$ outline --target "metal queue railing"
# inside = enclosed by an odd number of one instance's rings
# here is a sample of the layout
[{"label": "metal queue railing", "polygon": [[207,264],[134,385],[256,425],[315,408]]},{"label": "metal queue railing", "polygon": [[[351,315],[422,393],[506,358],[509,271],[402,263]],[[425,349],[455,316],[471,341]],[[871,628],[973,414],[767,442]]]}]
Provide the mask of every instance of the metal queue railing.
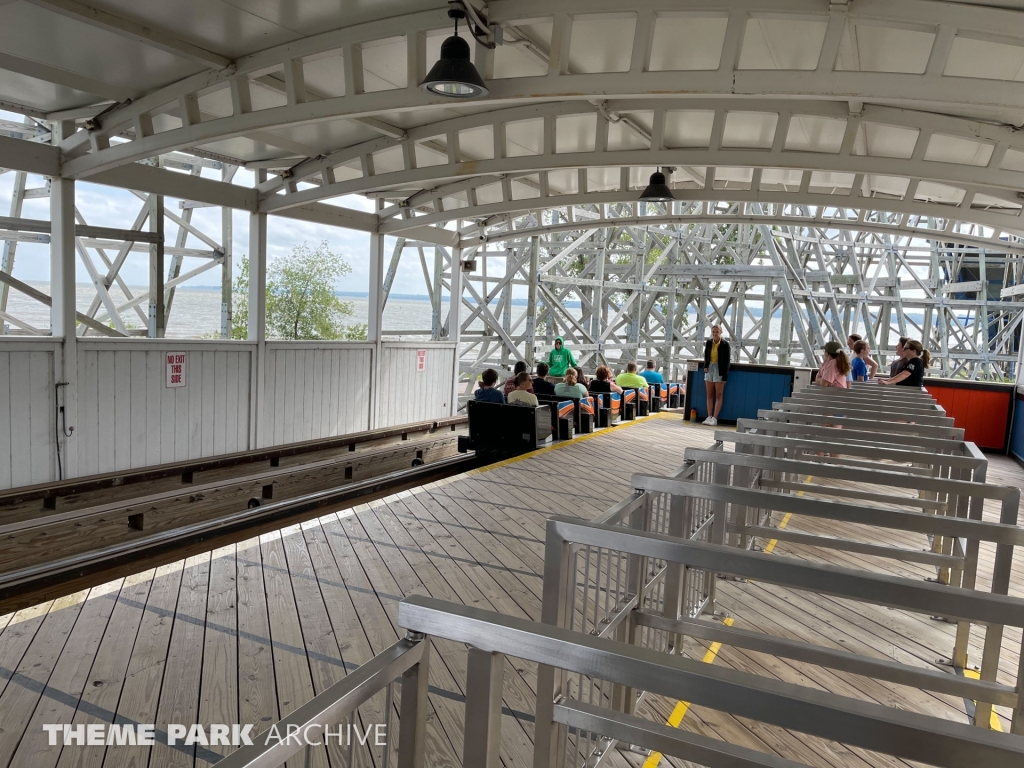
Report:
[{"label": "metal queue railing", "polygon": [[[900,758],[946,768],[1018,768],[1024,758],[1024,738],[804,687],[656,651],[619,641],[565,629],[558,621],[562,603],[548,603],[541,623],[421,596],[412,596],[400,603],[398,624],[409,630],[468,645],[464,765],[476,768],[498,768],[501,733],[503,668],[506,655],[538,664],[538,702],[535,725],[534,768],[592,767],[601,756],[582,752],[575,736],[595,733],[642,748],[715,768],[730,766],[798,768],[804,764],[646,720],[621,708],[621,702],[588,702],[565,692],[564,679],[571,674],[604,681],[608,688],[630,692],[639,689],[674,700],[684,693],[690,704]],[[567,543],[612,547],[639,558],[660,558],[679,563],[698,562],[710,569],[722,566],[767,581],[787,582],[807,589],[806,580],[820,578],[820,570],[808,564],[791,564],[770,556],[565,518],[550,519],[547,548],[563,567],[545,565],[566,576],[574,568],[570,558],[561,558]],[[904,597],[921,610],[966,611],[978,616],[1006,610],[1014,621],[1024,623],[1024,601],[989,595],[983,605],[934,585],[917,583]],[[889,584],[870,584],[870,577],[836,571],[837,593],[889,591]]]},{"label": "metal queue railing", "polygon": [[430,644],[422,634],[411,633],[359,667],[253,739],[253,744],[238,749],[216,763],[223,768],[278,768],[288,762],[308,768],[327,765],[348,767],[377,765],[381,768],[425,768],[427,749],[428,679]]}]

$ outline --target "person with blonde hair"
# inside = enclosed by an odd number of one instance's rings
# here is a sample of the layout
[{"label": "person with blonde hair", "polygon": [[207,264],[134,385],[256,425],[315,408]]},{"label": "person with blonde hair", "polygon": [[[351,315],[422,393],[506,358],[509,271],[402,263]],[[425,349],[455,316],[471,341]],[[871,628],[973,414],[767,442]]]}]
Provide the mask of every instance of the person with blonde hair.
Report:
[{"label": "person with blonde hair", "polygon": [[716,324],[711,327],[711,338],[706,340],[703,365],[706,396],[707,417],[703,423],[710,426],[717,426],[717,418],[721,411],[724,401],[724,392],[731,362],[731,349],[728,341],[722,338],[722,330],[720,325]]},{"label": "person with blonde hair", "polygon": [[578,382],[575,368],[569,367],[565,372],[563,381],[555,384],[555,396],[560,397],[574,398],[576,399],[588,397],[588,392],[586,387]]}]

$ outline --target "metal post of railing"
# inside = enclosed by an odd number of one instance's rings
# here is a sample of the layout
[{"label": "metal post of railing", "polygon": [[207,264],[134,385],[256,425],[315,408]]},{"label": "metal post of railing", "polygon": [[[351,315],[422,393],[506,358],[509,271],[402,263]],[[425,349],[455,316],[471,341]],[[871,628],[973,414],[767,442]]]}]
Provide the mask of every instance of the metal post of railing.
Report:
[{"label": "metal post of railing", "polygon": [[400,723],[398,753],[398,768],[423,768],[425,764],[426,744],[426,719],[429,706],[428,697],[428,681],[430,648],[429,641],[419,632],[408,632],[407,639],[420,642],[423,646],[422,657],[418,663],[402,674],[401,682]]},{"label": "metal post of railing", "polygon": [[[676,620],[679,616],[686,588],[687,571],[684,565],[679,563],[667,563],[665,574],[663,615]],[[669,495],[669,516],[668,535],[681,538],[686,535],[686,518],[694,503],[694,499]],[[681,654],[683,636],[674,632],[670,637],[671,645],[675,652]]]},{"label": "metal post of railing", "polygon": [[1024,736],[1024,630],[1022,630],[1022,641],[1019,650],[1019,658],[1017,675],[1016,680],[1017,702],[1012,716],[1011,733]]},{"label": "metal post of railing", "polygon": [[504,655],[470,647],[467,662],[463,765],[484,768],[500,768],[499,750],[500,744]]},{"label": "metal post of railing", "polygon": [[[979,676],[982,681],[994,682],[997,676],[1004,626],[1000,625],[987,625]],[[997,544],[992,577],[991,594],[1008,595],[1014,550],[1013,544]],[[1002,524],[1016,526],[1018,519],[1019,491],[1010,497],[1003,499],[1000,520]],[[991,717],[992,703],[980,701],[976,702],[975,717],[975,725],[982,727],[989,727]],[[1016,685],[1021,686],[1021,681],[1019,677]]]},{"label": "metal post of railing", "polygon": [[[576,575],[575,552],[572,545],[564,541],[550,522],[547,527],[542,595],[542,623],[557,627],[572,628],[575,606]],[[567,676],[564,670],[541,664],[537,667],[537,700],[535,728],[534,768],[553,768],[559,765],[565,753],[567,732],[566,727],[554,722],[554,701],[564,695]],[[586,606],[580,608],[585,612]]]}]

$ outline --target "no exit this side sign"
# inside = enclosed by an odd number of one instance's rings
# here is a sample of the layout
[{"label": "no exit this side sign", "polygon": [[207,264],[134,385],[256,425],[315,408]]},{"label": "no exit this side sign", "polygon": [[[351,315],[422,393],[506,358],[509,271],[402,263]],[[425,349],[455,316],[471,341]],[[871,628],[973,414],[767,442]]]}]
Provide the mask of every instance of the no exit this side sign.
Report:
[{"label": "no exit this side sign", "polygon": [[165,357],[166,361],[166,388],[185,387],[186,383],[187,353],[167,353]]}]

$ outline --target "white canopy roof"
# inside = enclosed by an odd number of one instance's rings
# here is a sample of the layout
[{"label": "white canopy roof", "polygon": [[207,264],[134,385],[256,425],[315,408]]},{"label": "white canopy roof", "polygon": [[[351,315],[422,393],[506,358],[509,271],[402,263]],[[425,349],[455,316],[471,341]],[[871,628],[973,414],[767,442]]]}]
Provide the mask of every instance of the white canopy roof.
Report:
[{"label": "white canopy roof", "polygon": [[672,167],[670,182],[681,199],[744,199],[863,210],[868,204],[903,215],[938,218],[931,228],[948,229],[954,220],[978,222],[1009,233],[1023,232],[1021,200],[1024,188],[1024,87],[1024,2],[950,3],[937,0],[855,0],[849,4],[811,0],[726,0],[712,4],[673,0],[500,0],[477,6],[497,47],[473,46],[474,59],[492,91],[483,99],[463,103],[424,93],[417,87],[452,28],[441,0],[164,0],[158,4],[120,0],[17,0],[0,5],[0,98],[7,108],[62,124],[60,174],[79,179],[174,150],[207,153],[276,172],[261,186],[259,208],[274,211],[358,192],[393,202],[381,211],[396,232],[413,213],[421,224],[464,218],[485,222],[494,215],[569,202],[632,199],[656,167]]}]

